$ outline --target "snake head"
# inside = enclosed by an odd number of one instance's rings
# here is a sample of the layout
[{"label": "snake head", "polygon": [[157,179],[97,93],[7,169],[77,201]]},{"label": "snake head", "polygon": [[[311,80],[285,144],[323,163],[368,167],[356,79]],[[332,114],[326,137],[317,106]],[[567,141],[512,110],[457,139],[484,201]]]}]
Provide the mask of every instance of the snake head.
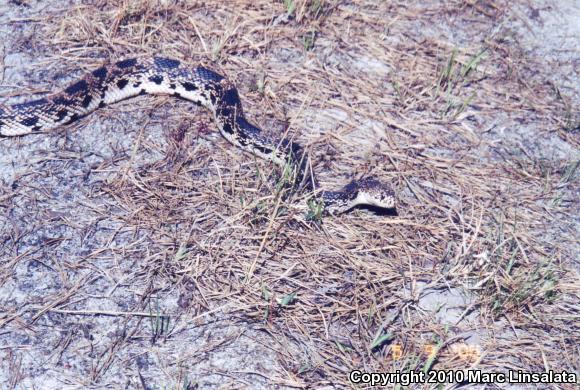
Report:
[{"label": "snake head", "polygon": [[342,191],[343,197],[349,199],[348,206],[349,209],[358,205],[365,205],[377,207],[385,209],[392,209],[396,207],[396,200],[395,193],[390,185],[382,182],[373,177],[368,177],[362,179],[353,181],[344,187]]},{"label": "snake head", "polygon": [[378,180],[373,177],[367,177],[355,182],[357,189],[355,198],[352,203],[355,205],[369,205],[386,209],[392,209],[396,207],[396,198],[395,193],[391,186]]},{"label": "snake head", "polygon": [[391,186],[372,177],[369,177],[358,180],[354,180],[339,191],[324,191],[321,197],[324,203],[325,212],[332,215],[341,214],[359,205],[378,207],[382,209],[394,209],[396,206],[396,196]]}]

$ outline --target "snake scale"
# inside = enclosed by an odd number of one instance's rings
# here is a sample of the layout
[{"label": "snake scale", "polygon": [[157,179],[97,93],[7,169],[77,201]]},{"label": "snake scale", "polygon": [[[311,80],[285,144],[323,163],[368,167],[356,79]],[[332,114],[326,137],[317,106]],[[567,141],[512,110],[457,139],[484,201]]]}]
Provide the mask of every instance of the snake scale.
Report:
[{"label": "snake scale", "polygon": [[[307,176],[306,156],[299,144],[289,140],[266,135],[257,127],[246,120],[238,92],[231,82],[219,74],[202,66],[191,66],[174,59],[154,57],[127,59],[96,69],[60,92],[52,94],[40,99],[18,104],[0,106],[0,137],[10,137],[47,131],[72,122],[106,105],[142,94],[167,94],[184,99],[205,107],[211,112],[221,133],[229,142],[245,151],[283,167],[294,166],[295,178],[314,190],[315,182],[312,172]],[[386,209],[395,207],[395,196],[389,185],[372,178],[354,180],[339,191],[322,191],[317,196],[328,214],[338,214],[349,210],[358,205],[368,205]]]}]

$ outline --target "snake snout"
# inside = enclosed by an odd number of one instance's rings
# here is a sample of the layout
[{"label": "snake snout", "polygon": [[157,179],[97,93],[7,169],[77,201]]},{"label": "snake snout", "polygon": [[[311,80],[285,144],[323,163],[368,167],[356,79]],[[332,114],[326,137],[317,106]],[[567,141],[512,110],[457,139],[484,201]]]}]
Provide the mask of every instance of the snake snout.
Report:
[{"label": "snake snout", "polygon": [[396,207],[396,200],[395,193],[391,186],[376,179],[371,177],[371,178],[362,179],[359,183],[359,191],[357,195],[358,204],[366,204],[386,209],[392,209]]}]

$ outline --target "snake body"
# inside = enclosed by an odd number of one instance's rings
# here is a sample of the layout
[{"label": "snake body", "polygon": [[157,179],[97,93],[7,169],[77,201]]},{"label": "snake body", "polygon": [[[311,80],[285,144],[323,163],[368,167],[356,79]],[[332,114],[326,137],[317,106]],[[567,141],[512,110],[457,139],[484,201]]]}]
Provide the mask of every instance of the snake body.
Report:
[{"label": "snake body", "polygon": [[[297,143],[283,138],[279,139],[265,135],[260,129],[246,120],[237,89],[229,80],[217,73],[202,66],[190,66],[174,59],[155,57],[149,58],[128,59],[96,69],[60,92],[52,94],[40,99],[14,105],[0,106],[0,137],[10,137],[47,131],[72,122],[106,105],[142,94],[167,94],[188,100],[205,107],[211,112],[222,135],[234,145],[245,151],[283,167],[291,166],[296,167],[296,177],[304,182],[314,183],[313,177],[308,178],[303,150]],[[318,194],[326,212],[336,214],[344,212],[359,204],[387,208],[395,208],[395,195],[389,186],[373,178],[367,178],[352,182],[339,191],[324,191]]]}]

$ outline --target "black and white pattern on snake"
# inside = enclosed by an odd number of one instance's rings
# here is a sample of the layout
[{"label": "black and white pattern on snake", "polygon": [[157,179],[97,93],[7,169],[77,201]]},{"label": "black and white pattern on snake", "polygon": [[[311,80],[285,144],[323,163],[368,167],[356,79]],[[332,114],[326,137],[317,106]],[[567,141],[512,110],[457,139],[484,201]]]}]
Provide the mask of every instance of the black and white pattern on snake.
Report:
[{"label": "black and white pattern on snake", "polygon": [[[304,182],[314,183],[314,177],[307,178],[305,156],[298,144],[289,140],[265,135],[260,129],[246,120],[238,92],[234,85],[221,75],[202,66],[191,66],[174,59],[155,57],[124,60],[96,69],[60,92],[35,100],[19,104],[0,106],[0,137],[9,137],[47,131],[72,122],[102,107],[125,99],[143,94],[169,94],[205,107],[211,112],[222,135],[230,142],[242,150],[264,159],[269,160],[282,167],[289,165],[296,167],[298,177]],[[325,211],[332,214],[342,213],[360,204],[386,208],[395,208],[395,195],[389,186],[372,178],[367,178],[352,182],[339,191],[323,191],[320,195]]]}]

